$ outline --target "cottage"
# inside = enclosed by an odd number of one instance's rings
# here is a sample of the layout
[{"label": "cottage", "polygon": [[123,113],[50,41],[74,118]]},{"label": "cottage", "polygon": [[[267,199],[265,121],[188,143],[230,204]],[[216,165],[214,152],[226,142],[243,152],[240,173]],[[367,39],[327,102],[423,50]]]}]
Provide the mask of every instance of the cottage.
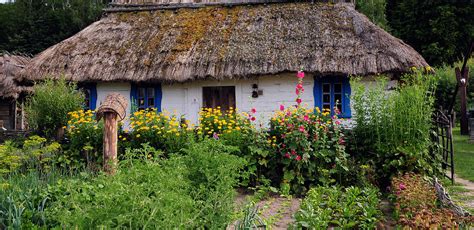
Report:
[{"label": "cottage", "polygon": [[22,93],[29,91],[29,88],[23,86],[19,86],[16,80],[21,69],[29,62],[30,58],[23,56],[6,54],[2,54],[0,57],[0,131],[11,130],[22,130],[25,126],[21,100]]},{"label": "cottage", "polygon": [[87,91],[89,107],[95,110],[110,92],[118,92],[130,100],[128,112],[134,104],[140,109],[152,107],[182,115],[193,122],[197,122],[200,107],[238,107],[241,111],[248,111],[253,107],[258,108],[260,114],[267,118],[281,104],[287,105],[294,104],[295,95],[296,71],[303,69],[306,73],[303,101],[309,105],[324,108],[339,107],[343,117],[351,117],[349,75],[369,76],[386,73],[395,79],[412,67],[424,67],[428,64],[414,49],[370,22],[368,18],[355,10],[353,3],[342,1],[316,2],[304,1],[292,2],[277,0],[214,0],[210,1],[116,0],[105,9],[103,17],[77,34],[49,48],[35,57],[21,74],[28,80],[42,80],[46,75],[54,76],[65,75],[67,79],[79,82]]}]

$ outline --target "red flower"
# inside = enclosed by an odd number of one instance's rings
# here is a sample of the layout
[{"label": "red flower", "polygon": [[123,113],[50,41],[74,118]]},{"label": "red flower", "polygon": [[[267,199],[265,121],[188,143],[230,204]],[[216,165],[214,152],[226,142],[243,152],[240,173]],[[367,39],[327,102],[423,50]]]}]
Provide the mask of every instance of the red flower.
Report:
[{"label": "red flower", "polygon": [[399,186],[400,191],[401,190],[405,190],[406,189],[406,185],[404,183],[400,183]]},{"label": "red flower", "polygon": [[256,119],[256,118],[252,116],[250,119],[252,120],[250,121],[255,121]]},{"label": "red flower", "polygon": [[305,75],[303,71],[298,71],[297,76],[297,77],[301,79],[305,77]]},{"label": "red flower", "polygon": [[301,132],[305,132],[305,128],[302,124],[299,128],[300,133]]},{"label": "red flower", "polygon": [[339,143],[340,145],[344,145],[345,144],[345,140],[341,137],[340,139],[339,137]]},{"label": "red flower", "polygon": [[295,159],[296,161],[300,161],[301,160],[301,156],[299,155],[297,155]]},{"label": "red flower", "polygon": [[299,89],[303,89],[303,85],[300,83],[298,84],[297,84],[296,88]]},{"label": "red flower", "polygon": [[292,149],[291,152],[292,155],[296,155],[296,151]]},{"label": "red flower", "polygon": [[287,152],[284,156],[289,159],[290,158],[290,154],[288,153]]},{"label": "red flower", "polygon": [[299,98],[297,98],[296,101],[298,105],[302,103],[302,100]]},{"label": "red flower", "polygon": [[305,121],[309,121],[309,116],[307,115],[305,115],[304,118]]},{"label": "red flower", "polygon": [[299,89],[296,89],[295,91],[296,95],[299,95],[300,93]]},{"label": "red flower", "polygon": [[250,112],[255,114],[256,113],[256,109],[254,108],[253,108],[250,110],[252,111]]},{"label": "red flower", "polygon": [[280,105],[280,111],[284,111],[285,108],[284,105]]}]

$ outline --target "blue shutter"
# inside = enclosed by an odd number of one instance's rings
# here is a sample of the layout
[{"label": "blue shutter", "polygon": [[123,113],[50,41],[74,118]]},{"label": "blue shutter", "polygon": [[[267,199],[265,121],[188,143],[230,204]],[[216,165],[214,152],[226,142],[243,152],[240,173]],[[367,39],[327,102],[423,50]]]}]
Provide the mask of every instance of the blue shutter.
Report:
[{"label": "blue shutter", "polygon": [[322,89],[321,80],[315,77],[314,78],[314,86],[313,90],[314,102],[315,103],[314,107],[319,107],[321,110],[322,108]]},{"label": "blue shutter", "polygon": [[341,117],[346,118],[351,118],[351,111],[350,102],[351,90],[349,78],[347,77],[348,78],[344,78],[343,83],[343,110],[344,112]]},{"label": "blue shutter", "polygon": [[162,89],[161,84],[159,84],[155,86],[155,107],[156,107],[158,112],[161,112],[162,110],[161,106],[162,100]]},{"label": "blue shutter", "polygon": [[94,110],[96,109],[97,99],[97,91],[96,84],[94,84],[89,87],[90,93],[90,110]]}]

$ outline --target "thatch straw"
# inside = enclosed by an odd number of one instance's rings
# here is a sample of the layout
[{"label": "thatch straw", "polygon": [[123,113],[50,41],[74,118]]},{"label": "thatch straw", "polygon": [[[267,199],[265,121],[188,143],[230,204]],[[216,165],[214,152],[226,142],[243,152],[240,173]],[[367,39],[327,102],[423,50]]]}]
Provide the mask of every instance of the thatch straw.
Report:
[{"label": "thatch straw", "polygon": [[21,93],[25,91],[29,91],[28,87],[21,86],[17,84],[17,79],[20,70],[24,68],[26,64],[30,61],[30,57],[15,55],[6,54],[2,54],[0,57],[0,98],[7,98],[16,99]]},{"label": "thatch straw", "polygon": [[196,79],[212,78],[217,79],[246,77],[258,75],[274,74],[303,69],[308,72],[325,75],[338,74],[367,75],[392,72],[407,72],[413,66],[418,67],[427,66],[425,60],[412,48],[375,25],[366,17],[354,9],[352,4],[306,3],[281,3],[279,4],[244,5],[231,7],[221,6],[212,6],[182,9],[110,13],[72,37],[48,49],[35,57],[22,74],[31,80],[40,79],[47,75],[59,76],[64,73],[68,79],[75,81],[172,81],[181,82]]}]

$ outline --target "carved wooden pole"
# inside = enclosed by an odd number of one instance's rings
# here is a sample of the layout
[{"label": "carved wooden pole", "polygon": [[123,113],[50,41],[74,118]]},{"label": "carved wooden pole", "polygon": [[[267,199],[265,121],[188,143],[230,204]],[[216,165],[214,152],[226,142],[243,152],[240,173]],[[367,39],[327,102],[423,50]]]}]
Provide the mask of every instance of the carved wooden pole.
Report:
[{"label": "carved wooden pole", "polygon": [[113,174],[115,173],[117,162],[118,136],[118,124],[119,120],[123,120],[125,118],[126,112],[127,103],[124,97],[117,93],[108,94],[105,100],[99,108],[97,114],[97,119],[100,120],[103,116],[104,120],[103,150],[103,157],[104,163],[103,168],[106,173]]},{"label": "carved wooden pole", "polygon": [[460,110],[461,116],[460,123],[461,135],[469,135],[469,127],[467,113],[467,87],[469,79],[469,68],[465,66],[463,73],[461,73],[461,71],[457,66],[455,69],[456,74],[456,78],[458,83],[460,94],[460,102],[461,106]]},{"label": "carved wooden pole", "polygon": [[113,112],[109,112],[104,114],[104,132],[103,147],[104,169],[105,172],[113,174],[115,173],[115,169],[117,162],[117,154],[118,136],[117,138],[118,133],[118,129],[117,114]]}]

